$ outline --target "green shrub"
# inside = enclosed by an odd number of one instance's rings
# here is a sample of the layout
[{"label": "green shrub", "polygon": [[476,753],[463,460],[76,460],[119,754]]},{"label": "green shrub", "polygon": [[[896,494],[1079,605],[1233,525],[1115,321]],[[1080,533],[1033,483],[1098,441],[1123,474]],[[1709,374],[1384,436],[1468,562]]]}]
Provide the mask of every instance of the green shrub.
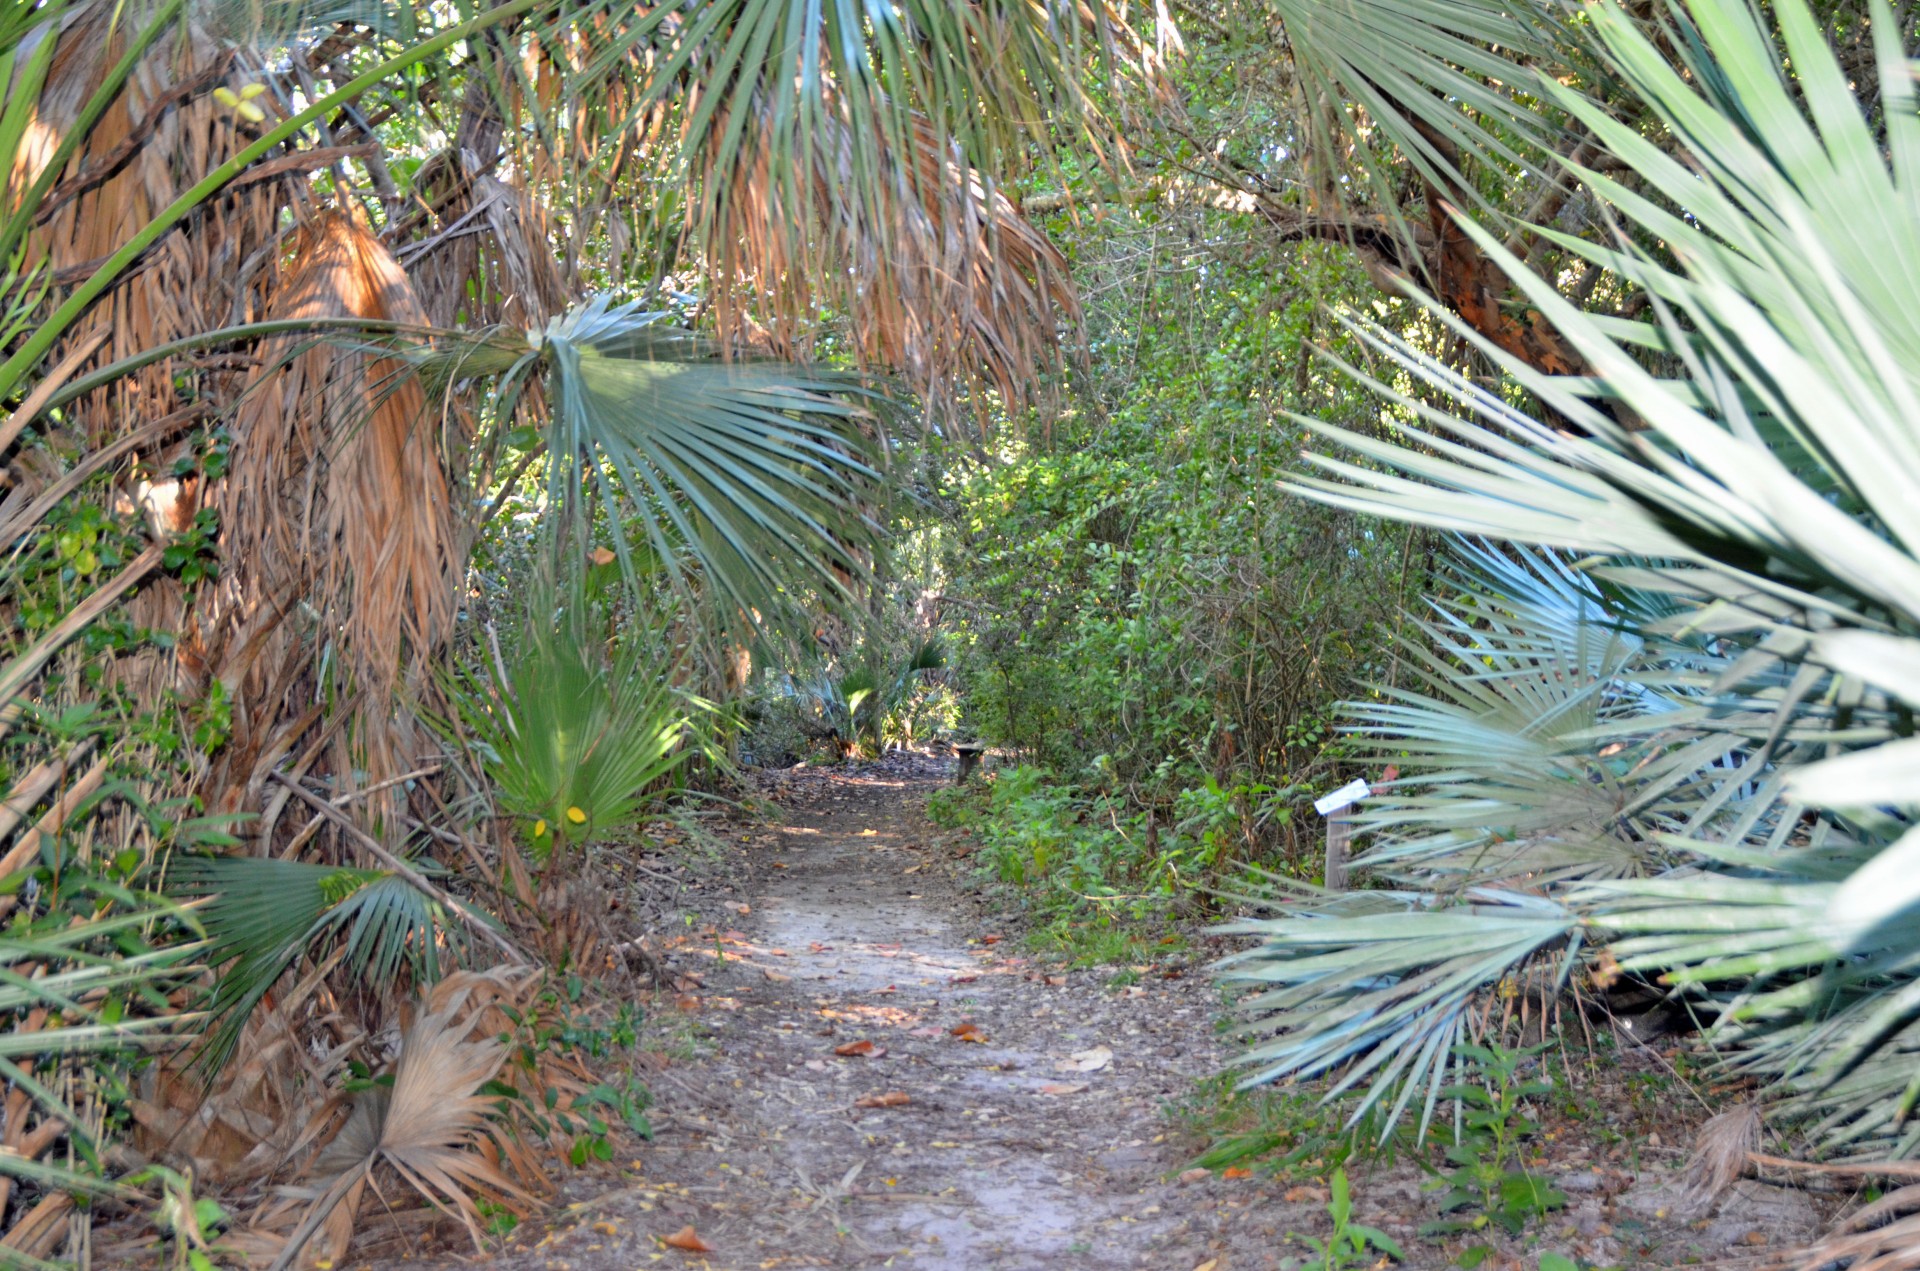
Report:
[{"label": "green shrub", "polygon": [[1132,807],[1115,791],[1063,782],[1049,770],[1031,764],[1001,769],[979,784],[941,789],[929,797],[928,813],[938,824],[970,831],[976,842],[975,860],[982,880],[1005,887],[1037,921],[1039,942],[1064,949],[1086,962],[1118,960],[1142,942],[1161,940],[1170,921],[1203,908],[1207,886],[1230,867],[1245,815],[1285,817],[1288,809],[1276,805],[1292,792],[1245,786],[1222,787],[1212,779],[1174,793],[1177,816],[1168,826],[1150,826],[1151,812]]}]

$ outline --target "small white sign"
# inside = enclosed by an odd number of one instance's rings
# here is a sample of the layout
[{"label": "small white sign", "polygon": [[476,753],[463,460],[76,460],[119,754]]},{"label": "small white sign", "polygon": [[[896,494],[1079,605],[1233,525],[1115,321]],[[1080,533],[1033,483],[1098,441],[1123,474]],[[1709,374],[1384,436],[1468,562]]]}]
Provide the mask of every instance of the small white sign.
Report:
[{"label": "small white sign", "polygon": [[1315,801],[1314,805],[1317,812],[1323,816],[1330,815],[1370,795],[1371,789],[1363,778],[1355,780]]}]

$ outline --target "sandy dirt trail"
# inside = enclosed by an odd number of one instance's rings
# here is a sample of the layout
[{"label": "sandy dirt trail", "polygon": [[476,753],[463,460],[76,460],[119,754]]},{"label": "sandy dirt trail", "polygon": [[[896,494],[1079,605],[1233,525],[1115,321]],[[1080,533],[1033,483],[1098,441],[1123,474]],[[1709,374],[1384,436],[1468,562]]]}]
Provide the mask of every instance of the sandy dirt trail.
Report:
[{"label": "sandy dirt trail", "polygon": [[[510,1271],[625,1271],[654,1266],[725,1269],[913,1267],[929,1271],[1121,1270],[1240,1271],[1281,1267],[1307,1251],[1289,1232],[1327,1233],[1324,1179],[1200,1176],[1186,1170],[1201,1144],[1180,1137],[1162,1111],[1226,1061],[1228,1044],[1213,1027],[1221,1002],[1199,964],[1145,968],[1132,985],[1114,985],[1115,968],[1070,971],[1034,959],[968,891],[971,862],[924,818],[927,794],[951,777],[951,761],[910,756],[860,768],[775,774],[764,788],[781,810],[777,831],[738,835],[720,886],[698,901],[704,921],[668,952],[682,991],[661,995],[652,1010],[680,1011],[702,1054],[644,1075],[656,1098],[654,1140],[634,1143],[620,1173],[574,1176],[554,1213],[522,1225],[496,1254],[457,1260]],[[1711,1216],[1684,1221],[1676,1209],[1679,1146],[1569,1151],[1554,1172],[1571,1205],[1480,1265],[1534,1271],[1541,1249],[1584,1254],[1597,1266],[1738,1266],[1813,1233],[1816,1218],[1803,1196],[1769,1191],[1735,1199]],[[1449,1266],[1455,1251],[1418,1240],[1414,1229],[1433,1214],[1420,1174],[1405,1163],[1354,1170],[1355,1218],[1391,1231],[1408,1249],[1407,1267]],[[707,1250],[686,1251],[662,1242],[690,1227]]]}]

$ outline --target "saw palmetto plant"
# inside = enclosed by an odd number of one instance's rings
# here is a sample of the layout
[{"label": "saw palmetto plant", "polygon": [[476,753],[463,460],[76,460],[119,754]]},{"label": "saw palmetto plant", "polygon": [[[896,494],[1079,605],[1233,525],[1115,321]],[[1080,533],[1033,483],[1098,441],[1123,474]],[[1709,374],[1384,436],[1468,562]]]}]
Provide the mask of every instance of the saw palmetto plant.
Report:
[{"label": "saw palmetto plant", "polygon": [[1916,327],[1905,297],[1920,279],[1912,200],[1920,143],[1910,64],[1891,25],[1875,24],[1879,102],[1857,93],[1799,0],[1773,6],[1777,32],[1740,0],[1692,0],[1666,33],[1680,65],[1616,7],[1590,11],[1608,66],[1660,120],[1659,141],[1549,81],[1536,89],[1593,132],[1611,171],[1573,170],[1636,235],[1604,247],[1558,239],[1647,288],[1651,317],[1633,323],[1581,313],[1478,227],[1462,223],[1596,371],[1597,378],[1556,378],[1489,347],[1488,352],[1561,421],[1550,427],[1407,345],[1370,331],[1375,346],[1438,395],[1395,399],[1406,414],[1400,444],[1315,425],[1342,453],[1317,454],[1300,491],[1343,507],[1561,552],[1534,556],[1521,547],[1471,551],[1421,632],[1422,686],[1358,708],[1357,727],[1410,771],[1367,816],[1371,860],[1397,890],[1306,899],[1241,927],[1261,941],[1229,965],[1261,1038],[1249,1055],[1255,1079],[1331,1071],[1396,1108],[1432,1103],[1451,1045],[1497,985],[1529,972],[1563,982],[1588,958],[1599,978],[1640,974],[1690,999],[1728,1066],[1757,1079],[1775,1123],[1817,1150],[1854,1156],[1913,1153],[1916,900],[1912,710],[1920,689],[1920,562],[1914,554]]},{"label": "saw palmetto plant", "polygon": [[577,602],[552,621],[527,621],[510,660],[454,682],[452,692],[459,723],[442,725],[450,737],[463,727],[503,810],[512,819],[540,862],[551,862],[559,849],[619,832],[640,823],[667,796],[669,778],[700,750],[701,732],[689,719],[704,706],[671,683],[672,664],[664,664],[645,629],[627,634],[610,653],[593,633],[590,614]]}]

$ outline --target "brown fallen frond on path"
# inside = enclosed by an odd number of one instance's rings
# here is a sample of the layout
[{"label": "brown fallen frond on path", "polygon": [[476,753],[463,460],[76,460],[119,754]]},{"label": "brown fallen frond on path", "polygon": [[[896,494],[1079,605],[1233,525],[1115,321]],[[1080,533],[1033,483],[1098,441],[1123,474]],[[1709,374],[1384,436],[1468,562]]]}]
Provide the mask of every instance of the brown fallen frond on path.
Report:
[{"label": "brown fallen frond on path", "polygon": [[1709,1207],[1747,1171],[1749,1159],[1759,1148],[1763,1126],[1762,1112],[1756,1103],[1746,1102],[1713,1116],[1702,1127],[1697,1137],[1695,1149],[1686,1169],[1685,1203],[1690,1209],[1703,1210]]},{"label": "brown fallen frond on path", "polygon": [[1703,1211],[1745,1174],[1765,1172],[1805,1178],[1822,1177],[1845,1180],[1904,1180],[1906,1184],[1847,1216],[1821,1239],[1765,1265],[1768,1271],[1822,1271],[1827,1268],[1844,1268],[1848,1271],[1920,1271],[1920,1161],[1808,1162],[1757,1151],[1763,1123],[1759,1106],[1747,1102],[1708,1120],[1687,1171],[1686,1194],[1688,1207]]},{"label": "brown fallen frond on path", "polygon": [[[1768,1271],[1813,1271],[1844,1267],[1848,1271],[1913,1271],[1920,1266],[1920,1181],[1894,1190],[1850,1215],[1822,1239],[1773,1265]],[[1862,1177],[1885,1176],[1886,1166],[1906,1165],[1914,1167],[1900,1172],[1903,1177],[1920,1178],[1920,1163],[1906,1162],[1838,1169],[1840,1173]]]}]

